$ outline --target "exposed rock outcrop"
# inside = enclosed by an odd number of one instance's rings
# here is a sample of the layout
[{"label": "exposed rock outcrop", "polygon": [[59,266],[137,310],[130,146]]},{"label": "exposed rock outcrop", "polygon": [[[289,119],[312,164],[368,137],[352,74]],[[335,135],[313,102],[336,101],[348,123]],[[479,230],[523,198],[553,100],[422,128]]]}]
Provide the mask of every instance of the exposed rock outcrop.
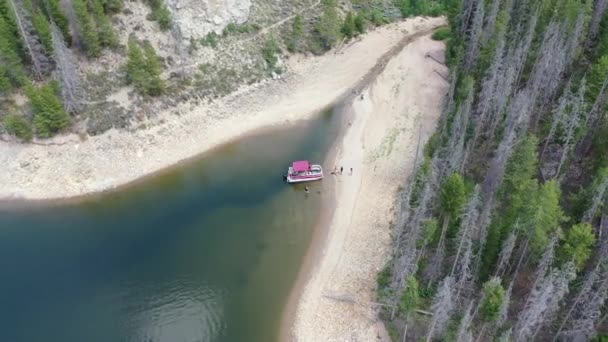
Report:
[{"label": "exposed rock outcrop", "polygon": [[251,5],[251,0],[167,0],[168,5],[173,14],[174,23],[177,27],[183,39],[200,38],[211,32],[221,33],[226,26],[231,23],[241,24],[247,21],[250,13]]}]

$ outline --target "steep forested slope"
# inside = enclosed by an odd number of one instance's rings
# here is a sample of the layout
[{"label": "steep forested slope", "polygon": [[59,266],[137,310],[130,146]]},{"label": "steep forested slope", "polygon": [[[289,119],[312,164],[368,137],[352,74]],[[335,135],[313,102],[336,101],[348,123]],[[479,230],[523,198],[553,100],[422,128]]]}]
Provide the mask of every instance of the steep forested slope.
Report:
[{"label": "steep forested slope", "polygon": [[178,104],[189,103],[193,105],[229,94],[242,85],[255,83],[267,78],[277,78],[284,70],[283,57],[291,53],[321,54],[344,43],[371,28],[404,17],[421,14],[440,15],[444,7],[439,1],[379,0],[336,1],[332,0],[237,0],[233,1],[147,0],[130,1],[116,0],[0,0],[0,140],[17,140],[28,141],[34,137],[47,138],[72,129],[83,136],[99,134],[112,128],[147,126],[157,113],[173,111]]},{"label": "steep forested slope", "polygon": [[395,339],[476,341],[589,340],[605,330],[606,300],[608,296],[608,130],[608,2],[604,0],[463,0],[450,8],[450,36],[447,59],[451,69],[451,86],[438,130],[427,145],[416,172],[404,194],[399,219],[395,226],[395,246],[392,260],[379,277],[379,297],[390,306],[383,314]]}]

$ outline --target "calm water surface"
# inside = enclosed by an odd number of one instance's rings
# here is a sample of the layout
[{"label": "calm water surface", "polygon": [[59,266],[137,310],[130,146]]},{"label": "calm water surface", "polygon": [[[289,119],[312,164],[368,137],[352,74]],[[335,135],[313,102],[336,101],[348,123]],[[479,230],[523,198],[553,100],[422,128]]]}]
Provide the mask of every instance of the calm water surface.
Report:
[{"label": "calm water surface", "polygon": [[0,211],[0,342],[64,342],[165,341],[169,342],[210,341],[272,342],[277,339],[281,314],[308,244],[319,212],[321,183],[316,183],[308,195],[300,188],[281,183],[281,175],[293,159],[323,160],[338,129],[338,116],[328,112],[316,119],[289,129],[243,138],[177,170],[173,170],[125,190],[75,204],[25,210]]}]

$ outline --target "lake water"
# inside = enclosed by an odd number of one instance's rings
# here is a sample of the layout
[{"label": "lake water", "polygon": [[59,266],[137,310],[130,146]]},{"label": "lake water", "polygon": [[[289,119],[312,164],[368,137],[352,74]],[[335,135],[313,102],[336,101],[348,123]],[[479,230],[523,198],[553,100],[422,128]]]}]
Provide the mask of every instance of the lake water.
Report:
[{"label": "lake water", "polygon": [[166,172],[120,191],[90,198],[75,204],[0,211],[0,342],[89,342],[148,341],[187,342],[193,341],[250,342],[270,342],[277,341],[282,312],[310,241],[324,191],[319,182],[312,185],[310,194],[305,194],[302,186],[288,186],[280,178],[292,160],[303,159],[319,162],[325,159],[328,150],[339,130],[338,115],[327,112],[315,119],[289,128],[247,137],[222,147],[177,169]]}]

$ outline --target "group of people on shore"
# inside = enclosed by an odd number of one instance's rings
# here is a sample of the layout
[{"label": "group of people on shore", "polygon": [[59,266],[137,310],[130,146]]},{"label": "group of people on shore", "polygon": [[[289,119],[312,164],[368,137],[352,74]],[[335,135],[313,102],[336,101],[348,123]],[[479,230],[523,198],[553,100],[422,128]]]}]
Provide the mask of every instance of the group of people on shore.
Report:
[{"label": "group of people on shore", "polygon": [[[341,166],[339,172],[336,165],[331,173],[333,175],[342,175],[345,167]],[[353,173],[353,169],[351,166],[350,171],[350,173],[348,174],[352,175]]]}]

